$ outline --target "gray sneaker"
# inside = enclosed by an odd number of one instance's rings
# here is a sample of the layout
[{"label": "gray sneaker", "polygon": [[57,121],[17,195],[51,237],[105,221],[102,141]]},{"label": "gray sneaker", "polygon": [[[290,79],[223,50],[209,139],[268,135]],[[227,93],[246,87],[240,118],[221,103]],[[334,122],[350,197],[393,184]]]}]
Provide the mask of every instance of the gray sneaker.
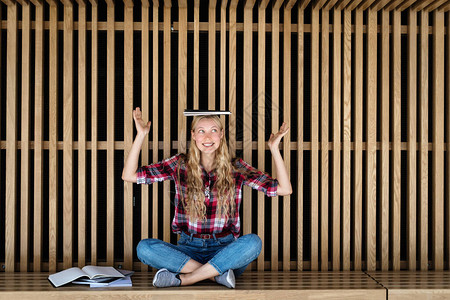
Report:
[{"label": "gray sneaker", "polygon": [[158,271],[155,275],[153,281],[153,286],[158,287],[171,287],[180,286],[181,282],[182,281],[175,276],[177,275],[173,273],[164,268]]},{"label": "gray sneaker", "polygon": [[215,277],[215,280],[216,282],[229,288],[235,288],[235,277],[234,273],[232,269],[229,269],[229,270],[221,275]]}]

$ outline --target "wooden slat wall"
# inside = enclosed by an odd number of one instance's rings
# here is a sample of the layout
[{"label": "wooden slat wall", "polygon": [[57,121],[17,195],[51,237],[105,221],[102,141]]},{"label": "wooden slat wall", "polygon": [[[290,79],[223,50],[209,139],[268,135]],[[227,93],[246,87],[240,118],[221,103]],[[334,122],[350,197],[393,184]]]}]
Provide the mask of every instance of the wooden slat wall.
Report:
[{"label": "wooden slat wall", "polygon": [[417,153],[417,97],[416,99],[417,91],[417,12],[409,9],[408,14],[408,98],[408,127],[408,148],[407,197],[408,198],[407,203],[407,253],[409,265],[408,268],[411,270],[416,270],[416,207],[417,195],[416,190],[417,180],[416,175]]},{"label": "wooden slat wall", "polygon": [[444,65],[444,13],[435,11],[433,14],[433,94],[433,140],[433,165],[432,182],[433,200],[432,227],[433,237],[432,235],[433,247],[432,256],[435,270],[442,270],[444,265],[444,200],[444,109]]},{"label": "wooden slat wall", "polygon": [[[17,153],[16,149],[17,133],[17,100],[19,95],[17,87],[18,85],[18,20],[18,4],[14,2],[9,4],[7,9],[8,17],[8,31],[7,29],[8,43],[6,46],[7,58],[7,68],[9,75],[7,78],[6,121],[8,125],[6,129],[6,174],[16,174],[17,170]],[[6,176],[6,192],[5,243],[5,271],[14,271],[14,263],[16,259],[15,253],[16,229],[16,211],[17,207],[16,202],[17,193],[16,188],[16,176]]]},{"label": "wooden slat wall", "polygon": [[318,256],[319,254],[319,199],[318,195],[319,187],[318,161],[319,135],[319,103],[318,105],[319,99],[319,10],[313,8],[312,13],[311,36],[311,96],[311,107],[310,111],[311,115],[311,122],[310,126],[311,130],[311,187],[310,185],[311,198],[311,269],[315,271],[319,268]]},{"label": "wooden slat wall", "polygon": [[36,10],[35,51],[35,98],[34,151],[34,208],[33,213],[34,217],[33,246],[33,271],[40,272],[41,268],[43,241],[42,242],[43,234],[43,144],[43,109],[44,91],[43,87],[44,67],[44,12],[43,0],[32,2],[36,6]]},{"label": "wooden slat wall", "polygon": [[351,30],[351,11],[347,10],[344,10],[343,15],[343,67],[343,122],[343,155],[342,178],[342,200],[343,204],[342,215],[342,242],[343,270],[350,270],[350,259],[351,221],[351,153],[350,149],[351,143],[351,118],[352,120],[351,111],[351,53],[352,45],[351,41],[352,37]]},{"label": "wooden slat wall", "polygon": [[320,120],[321,134],[320,168],[321,172],[320,181],[321,191],[320,195],[321,219],[320,225],[321,245],[321,270],[324,271],[328,270],[328,243],[329,237],[328,233],[329,213],[328,205],[329,201],[328,197],[329,193],[329,141],[329,86],[329,10],[322,10],[321,39],[321,70],[320,74],[321,80],[321,97],[320,102],[321,122]]},{"label": "wooden slat wall", "polygon": [[[58,103],[57,99],[58,87],[57,83],[49,86],[49,271],[54,273],[57,269],[57,242],[58,238],[57,217],[58,177],[57,140],[58,142],[57,129],[57,107]],[[50,1],[50,30],[49,34],[50,38],[49,53],[49,82],[57,82],[58,59],[57,42],[58,42],[57,27],[58,13],[56,1]]]},{"label": "wooden slat wall", "polygon": [[78,262],[81,267],[85,265],[86,257],[86,229],[87,219],[86,202],[87,198],[86,185],[87,178],[86,177],[87,170],[86,165],[86,138],[87,130],[86,121],[86,74],[87,70],[86,51],[86,3],[82,0],[78,1],[79,14],[78,23],[79,24],[78,31],[78,213]]},{"label": "wooden slat wall", "polygon": [[95,188],[91,188],[91,260],[91,264],[97,264],[97,211],[97,203],[98,199],[97,186],[98,153],[98,95],[98,18],[98,5],[97,0],[91,0],[92,12],[91,48],[91,56],[91,119],[91,186]]},{"label": "wooden slat wall", "polygon": [[362,266],[362,200],[363,195],[362,191],[363,177],[362,163],[363,155],[362,151],[363,131],[363,12],[356,9],[355,14],[355,59],[354,76],[354,92],[355,96],[354,101],[354,130],[355,134],[354,167],[354,183],[353,187],[354,197],[353,202],[354,200],[354,217],[353,221],[354,227],[354,231],[353,236],[355,245],[353,250],[354,260],[354,270],[361,270]]},{"label": "wooden slat wall", "polygon": [[420,213],[419,217],[420,227],[419,235],[420,251],[419,257],[420,261],[420,270],[428,270],[428,194],[428,178],[429,174],[428,147],[428,106],[429,108],[428,101],[428,80],[429,76],[428,71],[428,25],[429,21],[427,12],[422,12],[421,15],[420,38],[420,47],[419,82],[420,108],[420,164],[419,168],[420,180],[420,196],[419,209]]},{"label": "wooden slat wall", "polygon": [[332,270],[340,270],[340,263],[341,251],[340,247],[341,233],[340,234],[341,226],[341,210],[341,157],[341,76],[341,14],[342,14],[341,10],[333,9],[333,92],[333,105],[332,109],[333,113],[333,159],[332,192],[332,246],[333,249],[332,254]]},{"label": "wooden slat wall", "polygon": [[[7,8],[6,19],[0,23],[7,38],[0,54],[5,58],[0,89],[6,96],[2,101],[6,123],[0,146],[6,155],[5,168],[8,175],[1,179],[6,187],[0,194],[5,200],[4,220],[4,255],[0,260],[6,271],[51,271],[88,264],[115,265],[147,271],[149,267],[139,263],[135,255],[135,229],[139,227],[141,239],[152,237],[171,241],[171,191],[169,182],[135,190],[131,184],[116,185],[118,150],[127,155],[133,140],[134,85],[140,79],[141,107],[144,119],[152,121],[151,133],[142,148],[141,163],[147,164],[188,149],[189,125],[183,117],[177,119],[177,135],[172,135],[171,119],[191,105],[197,109],[204,100],[210,109],[229,109],[233,115],[222,119],[228,122],[230,154],[243,153],[243,158],[262,170],[271,170],[275,178],[274,165],[265,163],[267,148],[265,135],[278,130],[284,120],[292,129],[280,145],[294,188],[293,195],[266,199],[260,192],[255,200],[249,188],[244,189],[242,233],[256,232],[264,242],[261,255],[251,267],[258,270],[408,270],[448,269],[450,254],[449,188],[450,94],[450,38],[449,6],[446,1],[308,1],[304,0],[226,1],[178,1],[175,7],[171,1],[124,0],[123,11],[117,12],[117,2],[106,0],[106,12],[99,12],[97,0],[28,1],[2,0],[2,7]],[[200,98],[200,39],[200,32],[208,33],[208,100]],[[116,86],[116,49],[123,46],[123,86]],[[123,190],[123,224],[116,224],[114,207]],[[99,141],[99,114],[105,114],[106,141]],[[106,224],[99,226],[99,201],[106,205]],[[118,234],[124,234],[123,257],[117,257],[117,239]],[[99,74],[100,54],[106,59],[106,75]],[[116,32],[123,32],[125,45],[115,45]],[[117,110],[124,116],[123,129],[116,124]],[[141,6],[142,20],[136,23],[133,11]],[[243,110],[243,129],[236,124],[239,109]],[[107,46],[99,45],[99,31],[106,37]],[[141,63],[141,79],[134,73],[136,62]],[[124,96],[123,108],[117,105],[118,91]],[[106,169],[99,169],[100,154],[105,158]],[[123,131],[125,140],[117,140],[116,130]],[[116,21],[116,13],[124,13],[123,23]],[[99,76],[105,76],[106,89],[99,84]],[[105,176],[106,186],[99,186],[99,176]],[[133,212],[140,209],[140,225]],[[254,110],[258,114],[256,123],[251,121]],[[269,106],[271,119],[264,119]],[[106,256],[97,250],[106,246]],[[243,96],[235,92],[242,85]],[[105,236],[106,244],[100,245],[100,238]],[[106,53],[98,53],[99,47],[107,49]],[[49,9],[48,17],[43,14],[47,5]],[[139,197],[140,208],[133,206]],[[430,13],[434,24],[428,26]],[[201,16],[203,5],[207,16]],[[175,86],[173,72],[178,78]],[[99,15],[107,19],[99,22]]]},{"label": "wooden slat wall", "polygon": [[[22,110],[21,114],[22,118],[21,139],[21,165],[27,167],[22,169],[21,173],[24,178],[28,178],[30,175],[30,150],[29,144],[30,138],[30,80],[29,76],[30,70],[30,23],[31,19],[30,10],[30,3],[23,3],[22,8]],[[20,272],[27,272],[29,257],[28,259],[29,247],[28,239],[29,233],[29,225],[30,219],[29,214],[30,186],[28,180],[21,183],[21,211],[20,218],[21,222],[20,226],[21,230],[20,247]]]},{"label": "wooden slat wall", "polygon": [[[144,0],[142,3],[142,30],[141,34],[142,38],[142,47],[141,51],[142,55],[141,71],[142,75],[142,82],[146,83],[148,84],[142,84],[141,92],[143,101],[141,106],[142,112],[142,116],[144,120],[149,120],[150,95],[149,91],[150,79],[150,66],[149,32],[150,4],[148,0]],[[149,190],[144,184],[141,188],[142,197],[141,216],[141,239],[145,239],[150,237],[149,232],[149,220],[148,216],[149,210]],[[149,143],[145,142],[142,146],[141,159],[142,166],[149,164]],[[141,264],[141,271],[148,271],[148,266],[144,264]]]},{"label": "wooden slat wall", "polygon": [[[297,185],[297,227],[298,225],[297,234],[297,270],[303,270],[303,255],[304,257],[303,244],[304,229],[303,222],[304,200],[303,192],[304,188],[303,164],[304,166],[304,120],[304,80],[303,76],[304,72],[304,49],[305,45],[304,36],[304,9],[299,3],[298,8],[298,26],[297,30],[298,40],[298,66],[297,70],[298,82],[298,88],[297,95],[298,99],[297,122],[297,130],[298,134],[297,139],[297,170],[298,174]],[[294,188],[296,183],[292,183]]]},{"label": "wooden slat wall", "polygon": [[[163,25],[163,48],[164,50],[163,57],[163,110],[164,114],[163,121],[165,125],[163,131],[163,157],[169,157],[171,148],[170,115],[171,108],[170,105],[171,95],[170,91],[171,81],[170,82],[171,59],[170,55],[171,51],[171,0],[164,0],[163,15],[164,20]],[[170,243],[170,222],[171,224],[170,215],[170,186],[168,181],[164,181],[163,186],[163,240]]]},{"label": "wooden slat wall", "polygon": [[389,23],[389,12],[382,10],[381,13],[381,66],[381,122],[381,148],[380,163],[381,167],[380,194],[381,208],[379,212],[380,214],[381,227],[379,240],[381,240],[381,270],[389,270],[389,216],[390,194],[389,165],[389,141],[390,95],[389,78],[390,74],[389,65],[389,32],[390,28]]},{"label": "wooden slat wall", "polygon": [[73,2],[66,0],[63,2],[64,8],[64,58],[63,91],[64,99],[63,104],[64,108],[63,121],[63,206],[63,264],[64,268],[68,268],[72,266],[73,256],[72,238],[73,232],[73,173],[73,97],[73,23]]},{"label": "wooden slat wall", "polygon": [[[257,168],[264,170],[265,168],[265,103],[266,99],[265,88],[265,61],[266,57],[265,53],[266,45],[266,32],[265,28],[266,22],[266,8],[269,1],[263,1],[259,4],[258,11],[258,65],[259,69],[258,74],[258,164]],[[261,237],[262,243],[262,249],[257,261],[257,266],[258,270],[264,270],[265,252],[265,226],[264,222],[265,218],[264,214],[265,210],[265,205],[264,196],[262,193],[258,193],[258,229],[257,234]]]},{"label": "wooden slat wall", "polygon": [[[124,114],[124,157],[127,157],[132,145],[133,137],[133,119],[132,115],[133,107],[133,41],[133,8],[134,4],[132,0],[125,1],[124,15],[124,106],[123,110]],[[124,234],[124,269],[131,269],[133,260],[133,184],[128,182],[124,182]]]},{"label": "wooden slat wall", "polygon": [[391,223],[392,255],[393,270],[400,270],[400,239],[401,197],[401,50],[400,52],[401,42],[400,12],[396,11],[392,11],[393,23],[392,27],[393,37],[393,58],[392,60],[393,64],[392,79],[393,85],[391,93],[392,110],[392,133],[393,137],[392,146],[392,158],[393,162],[390,166],[393,188],[392,186],[393,192],[391,192],[391,205],[392,211]]},{"label": "wooden slat wall", "polygon": [[114,113],[115,107],[114,103],[115,91],[115,47],[114,18],[115,12],[113,0],[108,0],[107,3],[107,70],[107,140],[107,203],[107,234],[107,253],[106,257],[107,264],[112,265],[114,258],[114,188],[114,121],[115,117]]}]

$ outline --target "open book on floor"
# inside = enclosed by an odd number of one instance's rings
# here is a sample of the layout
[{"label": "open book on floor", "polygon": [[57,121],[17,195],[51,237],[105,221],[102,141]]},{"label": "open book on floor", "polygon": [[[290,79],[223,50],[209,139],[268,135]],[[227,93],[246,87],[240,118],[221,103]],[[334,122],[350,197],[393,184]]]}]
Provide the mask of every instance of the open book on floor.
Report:
[{"label": "open book on floor", "polygon": [[90,287],[92,288],[101,287],[130,287],[132,286],[131,275],[132,274],[128,275],[123,278],[114,279],[113,281],[109,282],[90,283]]},{"label": "open book on floor", "polygon": [[93,287],[117,287],[132,286],[131,277],[132,274],[134,274],[134,271],[119,269],[116,270],[118,271],[124,275],[124,277],[116,278],[118,277],[106,277],[90,279],[85,277],[80,278],[74,281],[72,281],[72,283],[77,284],[86,284],[90,285],[91,289]]},{"label": "open book on floor", "polygon": [[86,266],[81,269],[77,267],[70,268],[51,275],[47,279],[56,287],[58,287],[82,278],[89,280],[94,283],[112,279],[113,278],[123,278],[126,276],[120,272],[113,267],[99,266]]}]

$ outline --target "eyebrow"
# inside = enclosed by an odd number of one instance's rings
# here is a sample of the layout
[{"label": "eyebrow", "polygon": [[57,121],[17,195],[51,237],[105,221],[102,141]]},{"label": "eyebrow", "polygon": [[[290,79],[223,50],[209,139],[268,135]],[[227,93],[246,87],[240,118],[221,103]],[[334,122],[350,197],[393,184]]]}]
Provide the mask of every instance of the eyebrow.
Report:
[{"label": "eyebrow", "polygon": [[[210,127],[212,129],[217,128],[215,129],[219,129],[219,127],[217,125],[212,125],[214,126]],[[197,130],[201,129],[205,129],[205,127],[198,127]]]}]

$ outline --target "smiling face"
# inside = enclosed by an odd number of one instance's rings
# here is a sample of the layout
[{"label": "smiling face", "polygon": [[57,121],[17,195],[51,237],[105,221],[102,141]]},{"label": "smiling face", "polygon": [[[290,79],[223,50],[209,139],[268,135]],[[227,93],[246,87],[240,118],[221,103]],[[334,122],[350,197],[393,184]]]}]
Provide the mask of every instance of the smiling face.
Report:
[{"label": "smiling face", "polygon": [[195,141],[197,148],[203,153],[208,154],[213,153],[219,148],[221,140],[223,136],[223,131],[215,120],[211,118],[204,118],[199,120],[191,132],[192,136],[192,140]]}]

